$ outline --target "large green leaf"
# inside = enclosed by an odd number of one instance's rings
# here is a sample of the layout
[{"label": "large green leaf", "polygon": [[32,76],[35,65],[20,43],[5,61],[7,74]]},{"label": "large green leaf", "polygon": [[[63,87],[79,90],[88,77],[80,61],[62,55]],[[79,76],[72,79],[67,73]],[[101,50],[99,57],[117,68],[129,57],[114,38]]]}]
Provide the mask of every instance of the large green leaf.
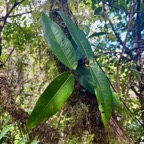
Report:
[{"label": "large green leaf", "polygon": [[[94,83],[93,78],[90,70],[85,66],[78,66],[76,70],[75,71],[75,77],[81,85],[82,86],[87,90],[93,94],[95,95],[95,91],[94,89],[95,81]],[[115,95],[113,94],[112,93],[113,101],[113,106],[114,104],[117,108],[119,105],[119,103]]]},{"label": "large green leaf", "polygon": [[94,87],[96,96],[97,98],[99,109],[101,113],[102,120],[104,124],[105,127],[107,127],[107,123],[108,123],[110,119],[112,114],[113,104],[113,97],[109,82],[106,76],[100,68],[96,63],[90,65],[92,75],[95,85]]},{"label": "large green leaf", "polygon": [[78,81],[84,88],[90,92],[95,95],[94,88],[94,86],[92,76],[90,70],[85,66],[78,66],[76,70],[75,71],[75,76]]},{"label": "large green leaf", "polygon": [[91,61],[93,58],[93,53],[89,42],[86,37],[85,33],[76,26],[69,18],[64,15],[64,13],[59,11],[58,13],[59,13],[65,23],[68,28],[69,31],[71,35],[78,47],[78,49],[87,59]]},{"label": "large green leaf", "polygon": [[57,58],[70,69],[76,69],[78,63],[77,60],[76,54],[74,49],[71,43],[59,26],[50,19],[46,14],[42,13],[41,18],[42,24],[42,28],[44,33],[44,37],[45,37],[47,43]]},{"label": "large green leaf", "polygon": [[56,77],[49,85],[40,97],[37,102],[34,108],[34,109],[31,114],[26,125],[28,129],[34,128],[36,126],[40,123],[46,120],[57,112],[61,109],[65,102],[72,93],[74,86],[74,76],[68,72],[66,72]]}]

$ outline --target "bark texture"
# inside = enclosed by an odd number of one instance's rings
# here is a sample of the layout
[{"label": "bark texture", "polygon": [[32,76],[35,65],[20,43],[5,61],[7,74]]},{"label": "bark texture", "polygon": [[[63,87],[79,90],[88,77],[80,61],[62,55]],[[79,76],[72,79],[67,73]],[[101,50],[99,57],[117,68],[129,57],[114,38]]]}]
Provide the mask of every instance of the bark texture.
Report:
[{"label": "bark texture", "polygon": [[[128,139],[124,132],[118,125],[114,119],[111,120],[109,126],[109,130],[105,131],[105,129],[101,120],[101,116],[98,107],[96,99],[96,97],[82,88],[78,82],[76,82],[75,85],[75,89],[71,97],[68,101],[67,104],[64,109],[65,109],[64,113],[66,113],[68,118],[69,117],[75,117],[73,123],[69,122],[67,124],[67,129],[64,131],[69,135],[75,135],[80,139],[78,140],[82,139],[82,135],[84,131],[88,131],[89,133],[94,135],[93,143],[96,144],[100,144],[109,143],[111,138],[113,139],[115,143],[119,143],[123,142],[123,144],[127,144],[132,142]],[[50,14],[51,19],[59,25],[62,29],[71,42],[71,43],[75,45],[66,26],[61,18],[56,12],[58,9],[51,9]],[[76,25],[77,23],[66,1],[63,3],[64,2],[60,0],[55,3],[59,7],[59,10],[63,11]],[[60,72],[67,70],[63,64],[62,64],[55,58],[56,63]]]}]

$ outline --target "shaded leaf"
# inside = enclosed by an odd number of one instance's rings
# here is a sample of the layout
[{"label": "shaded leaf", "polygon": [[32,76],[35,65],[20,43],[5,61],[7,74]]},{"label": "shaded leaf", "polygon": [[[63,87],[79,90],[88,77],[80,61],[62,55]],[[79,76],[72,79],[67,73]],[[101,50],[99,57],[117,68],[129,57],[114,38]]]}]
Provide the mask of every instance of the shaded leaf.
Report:
[{"label": "shaded leaf", "polygon": [[95,37],[101,36],[107,34],[104,32],[96,32],[94,33],[88,37],[90,38],[94,37],[97,36]]},{"label": "shaded leaf", "polygon": [[46,41],[50,48],[58,59],[65,65],[70,69],[76,69],[77,65],[77,59],[75,51],[71,43],[59,26],[50,19],[46,14],[42,13],[41,17],[42,27]]},{"label": "shaded leaf", "polygon": [[85,33],[76,26],[69,18],[64,15],[64,13],[59,11],[58,13],[59,13],[65,23],[68,28],[69,31],[71,35],[78,47],[77,47],[80,52],[89,60],[91,61],[93,58],[93,53],[89,42],[86,37]]},{"label": "shaded leaf", "polygon": [[95,84],[94,89],[95,89],[95,93],[97,98],[99,109],[101,113],[102,120],[104,124],[105,127],[107,127],[107,123],[108,123],[110,119],[112,114],[113,104],[113,97],[110,86],[109,82],[107,78],[103,72],[96,63],[90,65],[91,69],[92,76]]},{"label": "shaded leaf", "polygon": [[85,57],[80,53],[78,49],[76,49],[76,54],[78,58],[78,60],[84,59]]},{"label": "shaded leaf", "polygon": [[84,88],[90,92],[95,95],[94,89],[92,76],[90,70],[85,66],[78,66],[76,70],[75,71],[75,76],[78,81]]},{"label": "shaded leaf", "polygon": [[48,86],[38,100],[30,116],[26,125],[27,128],[29,129],[33,128],[42,122],[46,120],[57,112],[61,109],[65,102],[72,93],[74,86],[74,76],[68,72],[66,72],[56,77]]}]

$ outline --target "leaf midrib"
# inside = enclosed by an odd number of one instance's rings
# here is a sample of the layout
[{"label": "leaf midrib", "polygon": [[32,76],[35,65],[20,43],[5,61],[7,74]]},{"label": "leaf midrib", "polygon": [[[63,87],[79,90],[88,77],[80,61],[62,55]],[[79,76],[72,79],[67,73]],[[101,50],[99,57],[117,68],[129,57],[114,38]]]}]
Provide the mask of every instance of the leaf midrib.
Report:
[{"label": "leaf midrib", "polygon": [[[69,59],[66,57],[66,55],[65,55],[64,50],[61,47],[58,41],[57,41],[56,36],[54,34],[53,30],[51,29],[52,27],[50,26],[55,25],[59,30],[60,33],[62,33],[62,35],[65,35],[62,32],[59,26],[55,23],[51,21],[49,17],[46,17],[47,22],[48,21],[48,25],[49,25],[49,27],[46,26],[45,22],[44,22],[45,21],[43,16],[43,24],[45,26],[45,29],[48,29],[51,32],[51,35],[50,36],[53,39],[54,38],[55,41],[57,42],[57,46],[60,47],[60,49],[62,50],[62,52],[64,55],[69,65],[70,68],[73,68],[73,64],[72,64],[69,62]],[[47,35],[47,32],[45,31],[45,35]],[[46,39],[47,39],[47,36],[46,36]],[[50,41],[51,44],[53,45]],[[50,28],[49,28],[50,27]],[[49,35],[49,34],[48,34]],[[53,49],[52,50],[53,50]]]},{"label": "leaf midrib", "polygon": [[[79,39],[79,37],[77,37],[77,36],[74,32],[70,32],[72,33],[76,36],[79,41],[79,42],[83,49],[85,53],[87,58],[88,58],[90,57],[86,54],[88,53],[86,52],[82,43]],[[80,32],[79,28],[78,30],[77,28],[78,32]],[[72,37],[74,38],[73,35]],[[74,30],[74,29],[73,28],[73,30]],[[71,30],[70,29],[70,31],[71,31]],[[76,41],[76,40],[75,39],[75,41]],[[79,50],[80,50],[80,49],[79,48]]]},{"label": "leaf midrib", "polygon": [[[67,59],[67,61],[69,63],[69,65],[71,68],[74,68],[71,66],[71,63],[69,61],[66,55],[64,52],[63,48],[60,49],[61,49],[65,57]],[[51,31],[53,36],[59,45],[60,47],[62,46],[59,44],[58,40],[56,39],[56,36],[54,35],[54,32],[50,28]],[[58,25],[52,22],[54,25],[56,25],[60,31],[59,32],[62,33],[63,36],[64,36],[64,33],[62,32]],[[50,27],[52,27],[50,26]],[[60,31],[61,31],[61,32]],[[68,39],[67,40],[68,40]]]},{"label": "leaf midrib", "polygon": [[[110,114],[108,112],[107,114],[106,107],[106,103],[105,102],[103,90],[101,88],[100,82],[99,82],[97,77],[94,72],[93,72],[96,77],[98,84],[102,94],[102,97],[104,105],[104,109],[106,117],[109,117],[108,115]],[[111,105],[110,104],[110,106],[111,106]]]},{"label": "leaf midrib", "polygon": [[104,111],[106,109],[105,106],[104,95],[99,82],[97,77],[94,72],[92,68],[93,73],[96,77],[98,84],[102,94],[102,97],[104,105]]},{"label": "leaf midrib", "polygon": [[37,117],[35,120],[36,121],[45,110],[49,104],[50,102],[51,104],[51,102],[55,97],[60,90],[61,90],[63,86],[68,80],[72,75],[69,75],[69,76],[66,80],[61,86],[59,90],[57,91],[56,92],[52,98],[48,103]]},{"label": "leaf midrib", "polygon": [[[68,22],[66,22],[66,20],[63,18],[64,21],[65,21],[65,23],[68,23],[68,25],[67,25],[69,29],[70,33],[73,33],[72,37],[73,37],[73,39],[75,39],[73,36],[73,35],[76,36],[81,46],[82,46],[82,48],[84,50],[85,53],[87,58],[89,58],[89,56],[87,55],[87,53],[83,47],[83,45],[82,42],[79,40],[79,37],[77,37],[77,35],[75,34],[75,32],[72,32],[75,31],[75,28],[72,27],[75,27],[74,23],[73,26],[71,26],[71,24],[69,23],[69,20],[67,20]],[[64,16],[67,19],[68,18],[63,15],[63,13],[60,12],[60,15],[62,15],[62,18]],[[80,30],[76,27],[77,31],[80,32]],[[71,29],[73,29],[72,31]],[[77,41],[76,39],[75,41]],[[79,50],[80,50],[80,49]]]}]

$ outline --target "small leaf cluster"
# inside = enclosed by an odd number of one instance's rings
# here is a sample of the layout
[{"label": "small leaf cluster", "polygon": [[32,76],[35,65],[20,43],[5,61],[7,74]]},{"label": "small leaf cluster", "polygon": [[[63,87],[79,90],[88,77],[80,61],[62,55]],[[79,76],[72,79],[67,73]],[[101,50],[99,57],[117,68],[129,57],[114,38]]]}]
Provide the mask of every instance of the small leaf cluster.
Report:
[{"label": "small leaf cluster", "polygon": [[[63,73],[57,76],[48,86],[42,94],[38,100],[27,122],[26,128],[32,129],[42,122],[46,121],[49,118],[61,109],[64,104],[72,93],[74,89],[74,84],[76,80],[88,91],[96,96],[98,102],[98,106],[101,113],[102,120],[105,127],[107,127],[107,123],[108,123],[111,117],[112,113],[114,100],[113,99],[113,95],[110,86],[109,82],[105,74],[94,60],[93,57],[93,52],[90,44],[86,37],[85,33],[81,30],[62,12],[58,10],[58,13],[61,17],[66,25],[73,39],[77,46],[75,49],[72,44],[66,36],[60,27],[54,22],[44,13],[41,14],[41,20],[43,32],[44,36],[49,47],[52,51],[54,55],[58,58],[59,61],[69,68],[69,71]],[[86,62],[81,64],[80,61],[84,61],[86,58]]]}]

